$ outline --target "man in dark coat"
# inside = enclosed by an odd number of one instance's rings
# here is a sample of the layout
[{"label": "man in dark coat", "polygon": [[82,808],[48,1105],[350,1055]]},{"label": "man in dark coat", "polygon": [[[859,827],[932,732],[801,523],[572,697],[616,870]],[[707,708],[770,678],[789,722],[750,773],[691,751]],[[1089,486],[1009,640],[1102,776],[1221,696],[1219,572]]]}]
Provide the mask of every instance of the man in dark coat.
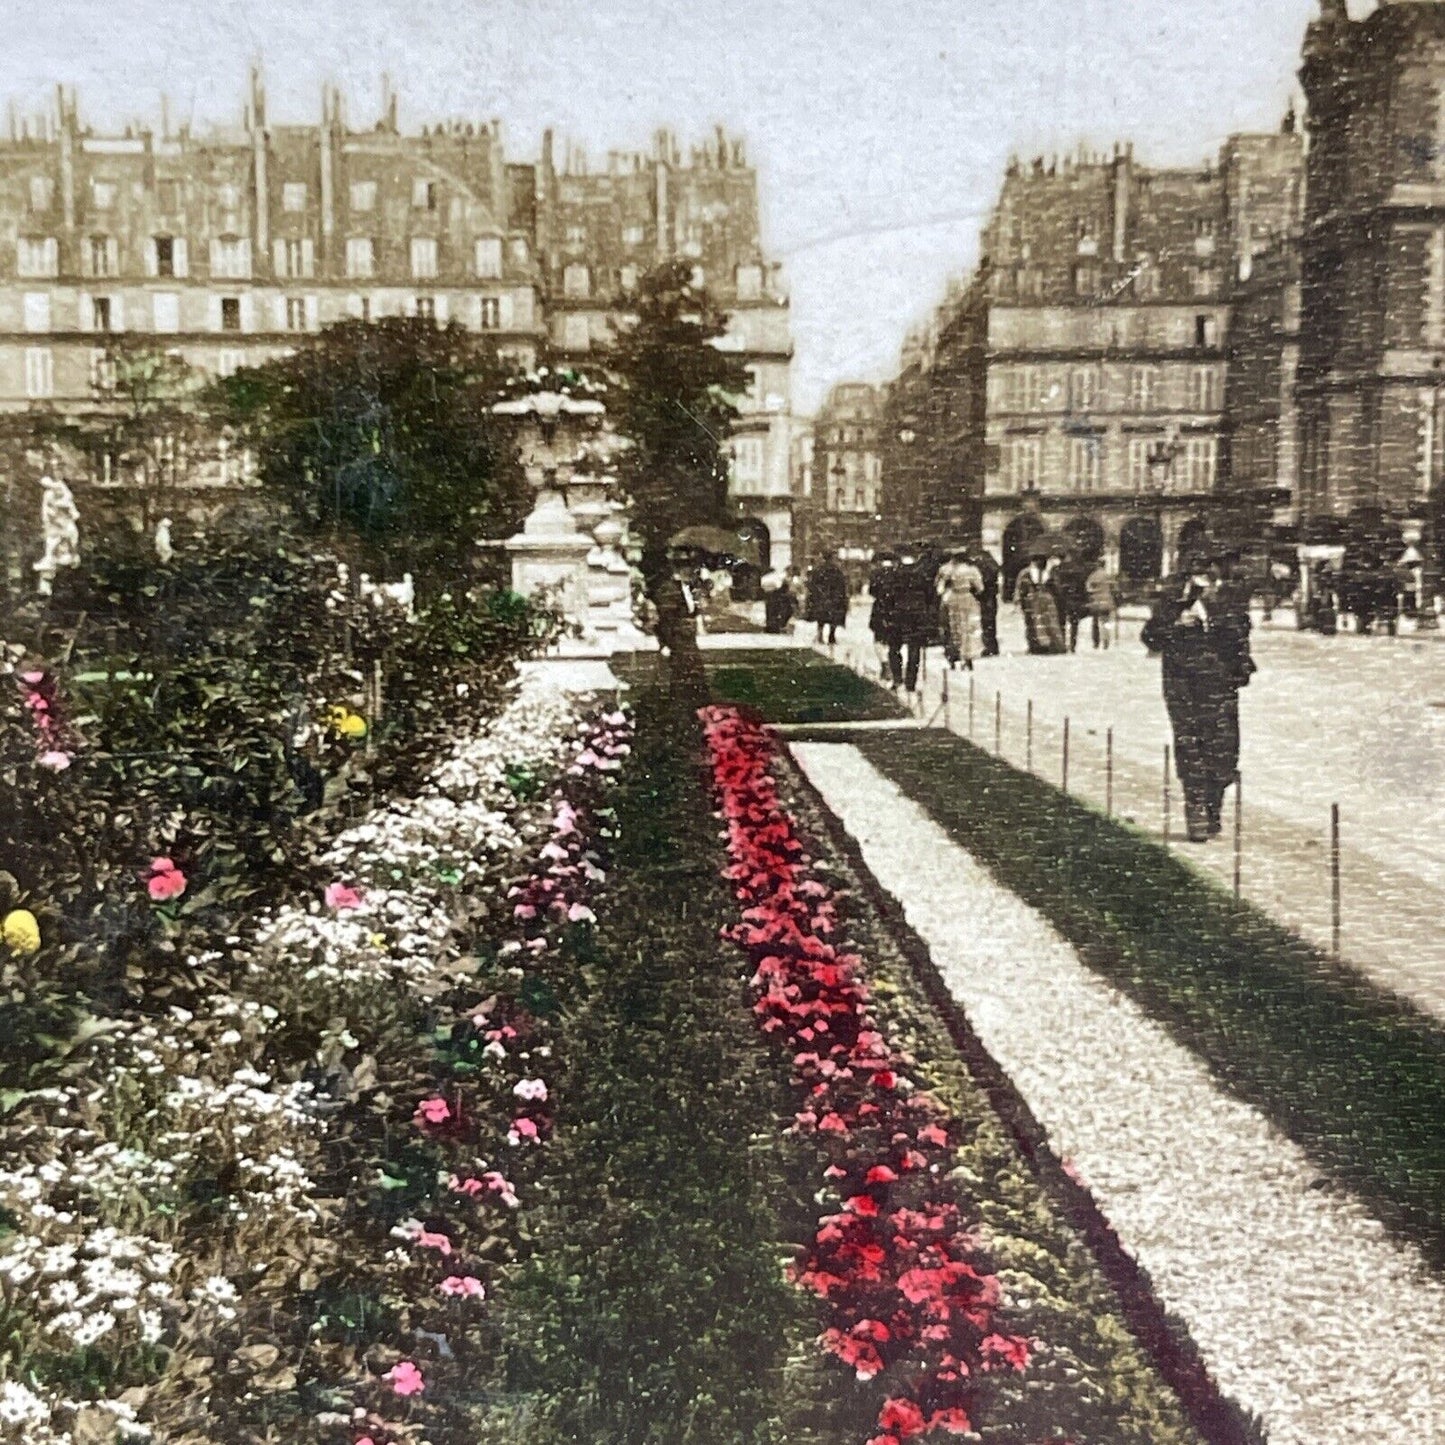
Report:
[{"label": "man in dark coat", "polygon": [[1238,774],[1240,739],[1238,695],[1256,669],[1249,650],[1250,623],[1246,598],[1221,577],[1221,557],[1202,546],[1181,560],[1181,572],[1168,580],[1141,637],[1150,651],[1161,655],[1164,698],[1174,735],[1176,770],[1184,792],[1187,837],[1200,844],[1221,833],[1223,798]]},{"label": "man in dark coat", "polygon": [[832,556],[823,558],[812,570],[808,579],[805,610],[805,619],[816,623],[818,643],[824,643],[827,628],[826,640],[830,646],[836,643],[838,629],[846,624],[849,598],[847,578],[841,566]]},{"label": "man in dark coat", "polygon": [[904,552],[900,565],[891,575],[889,593],[890,632],[888,637],[890,674],[895,687],[903,686],[910,694],[916,692],[923,651],[937,626],[937,599],[930,572],[920,561],[915,553]]},{"label": "man in dark coat", "polygon": [[1090,568],[1086,562],[1071,553],[1061,561],[1055,575],[1055,580],[1069,652],[1076,652],[1081,621],[1088,613],[1087,580]]},{"label": "man in dark coat", "polygon": [[999,653],[997,622],[1000,592],[1001,568],[986,547],[979,546],[969,550],[969,559],[979,570],[983,578],[983,589],[980,595],[980,623],[984,657],[997,657]]}]

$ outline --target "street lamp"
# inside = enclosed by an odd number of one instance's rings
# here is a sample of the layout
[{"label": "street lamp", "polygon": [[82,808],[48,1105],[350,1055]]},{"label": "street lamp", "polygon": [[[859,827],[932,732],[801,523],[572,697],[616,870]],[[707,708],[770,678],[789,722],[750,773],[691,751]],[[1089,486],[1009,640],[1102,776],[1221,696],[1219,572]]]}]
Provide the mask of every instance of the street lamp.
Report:
[{"label": "street lamp", "polygon": [[1153,484],[1153,500],[1156,529],[1161,548],[1160,567],[1162,573],[1164,562],[1163,510],[1165,495],[1181,445],[1177,435],[1171,431],[1167,436],[1156,441],[1149,447],[1146,457]]},{"label": "street lamp", "polygon": [[1441,544],[1441,507],[1436,475],[1437,458],[1440,454],[1440,406],[1445,358],[1436,355],[1432,362],[1432,375],[1429,441],[1426,450],[1425,505],[1423,509],[1427,524],[1423,530],[1421,575],[1422,581],[1416,628],[1422,630],[1436,630],[1439,625],[1434,603],[1439,581],[1438,550]]}]

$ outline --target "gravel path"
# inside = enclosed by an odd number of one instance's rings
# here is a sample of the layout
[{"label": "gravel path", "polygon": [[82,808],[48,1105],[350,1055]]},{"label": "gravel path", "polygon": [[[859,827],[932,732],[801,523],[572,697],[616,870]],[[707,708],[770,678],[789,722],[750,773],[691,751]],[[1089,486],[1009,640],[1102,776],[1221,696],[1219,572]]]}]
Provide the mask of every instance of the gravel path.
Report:
[{"label": "gravel path", "polygon": [[1148,1272],[1164,1305],[1185,1321],[1223,1391],[1263,1419],[1272,1445],[1426,1445],[1445,1440],[1445,1282],[1430,1275],[1416,1252],[1392,1241],[1357,1202],[1325,1191],[1305,1155],[1253,1110],[1225,1094],[1198,1060],[1092,972],[1042,917],[1006,890],[850,745],[794,744],[797,760],[860,846],[870,870],[904,907],[988,1051],[1007,1072],[1048,1133],[1054,1150],[1082,1176],[1127,1248]]}]

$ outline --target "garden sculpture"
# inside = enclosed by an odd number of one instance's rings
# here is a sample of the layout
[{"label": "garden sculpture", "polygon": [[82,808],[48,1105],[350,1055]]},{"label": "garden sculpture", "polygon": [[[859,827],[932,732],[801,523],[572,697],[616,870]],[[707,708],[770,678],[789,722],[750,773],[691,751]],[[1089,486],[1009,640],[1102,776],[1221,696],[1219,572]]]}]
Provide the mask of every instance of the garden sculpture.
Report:
[{"label": "garden sculpture", "polygon": [[43,555],[33,566],[37,574],[39,596],[52,596],[54,579],[60,569],[74,567],[79,564],[79,512],[70,488],[63,480],[46,475],[41,478],[42,495],[41,522],[44,545]]}]

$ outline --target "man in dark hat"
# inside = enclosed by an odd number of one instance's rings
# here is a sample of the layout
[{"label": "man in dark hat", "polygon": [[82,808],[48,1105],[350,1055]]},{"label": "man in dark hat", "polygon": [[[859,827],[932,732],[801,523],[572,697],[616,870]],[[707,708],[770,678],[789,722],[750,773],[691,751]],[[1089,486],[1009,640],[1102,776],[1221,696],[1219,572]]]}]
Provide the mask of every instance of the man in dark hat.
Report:
[{"label": "man in dark hat", "polygon": [[1161,596],[1141,636],[1149,651],[1161,655],[1164,698],[1174,735],[1176,770],[1184,792],[1187,837],[1200,844],[1221,833],[1224,794],[1237,777],[1240,741],[1238,694],[1256,669],[1250,654],[1248,600],[1226,582],[1226,555],[1201,539],[1180,555],[1180,572],[1165,581]]},{"label": "man in dark hat", "polygon": [[903,686],[910,695],[916,692],[923,652],[937,626],[938,605],[931,572],[920,555],[920,549],[909,546],[901,549],[899,565],[892,575],[889,595],[892,629],[889,639],[889,667],[894,688]]}]

